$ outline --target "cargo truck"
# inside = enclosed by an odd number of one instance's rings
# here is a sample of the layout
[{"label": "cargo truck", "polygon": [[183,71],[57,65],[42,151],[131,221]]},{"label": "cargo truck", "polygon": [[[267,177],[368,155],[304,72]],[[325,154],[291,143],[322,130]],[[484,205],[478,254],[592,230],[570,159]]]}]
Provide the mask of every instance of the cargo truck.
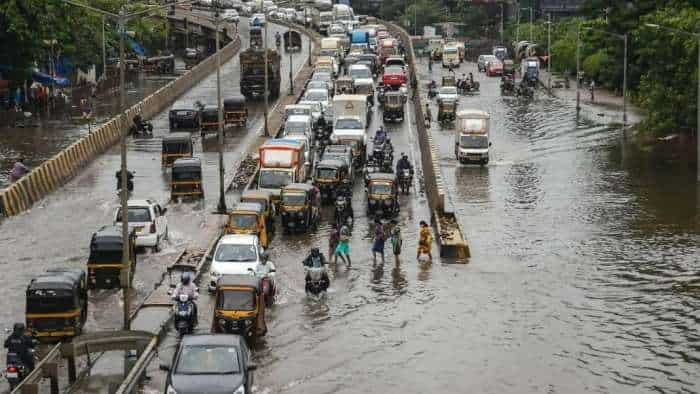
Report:
[{"label": "cargo truck", "polygon": [[[250,48],[241,52],[240,57],[240,84],[241,94],[249,99],[253,97],[263,96],[265,88],[265,50],[260,48]],[[268,90],[270,98],[275,98],[279,96],[281,75],[280,72],[280,54],[274,49],[268,49],[268,79]]]},{"label": "cargo truck", "polygon": [[307,153],[307,148],[303,140],[291,139],[271,139],[258,148],[259,156],[259,172],[257,180],[258,189],[271,191],[275,203],[279,202],[282,187],[292,183],[304,182],[306,179],[306,174],[305,165],[308,160]]}]

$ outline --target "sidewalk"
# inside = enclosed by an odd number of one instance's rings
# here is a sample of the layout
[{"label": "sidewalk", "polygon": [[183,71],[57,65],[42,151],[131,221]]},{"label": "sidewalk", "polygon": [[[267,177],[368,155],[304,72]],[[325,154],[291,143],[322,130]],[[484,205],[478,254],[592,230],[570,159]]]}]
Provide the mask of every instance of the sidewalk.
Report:
[{"label": "sidewalk", "polygon": [[[587,86],[580,89],[581,115],[586,118],[600,122],[611,124],[615,123],[622,124],[623,116],[622,112],[623,106],[623,101],[622,97],[614,94],[606,89],[595,89],[593,102],[591,102],[590,92]],[[564,82],[563,78],[555,74],[551,80],[551,91],[552,95],[576,106],[576,83],[575,79],[569,79],[570,86],[568,89],[563,87]],[[627,125],[633,125],[639,123],[643,118],[641,110],[633,105],[630,101],[628,93],[627,108]],[[540,81],[545,90],[549,80],[549,73],[545,70],[540,70]]]}]

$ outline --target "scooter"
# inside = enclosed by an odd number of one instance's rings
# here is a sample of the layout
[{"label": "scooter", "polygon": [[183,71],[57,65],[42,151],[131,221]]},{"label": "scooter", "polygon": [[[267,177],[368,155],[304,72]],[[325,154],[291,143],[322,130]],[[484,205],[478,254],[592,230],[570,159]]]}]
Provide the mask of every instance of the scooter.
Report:
[{"label": "scooter", "polygon": [[130,127],[129,132],[130,135],[139,136],[148,136],[152,135],[153,127],[152,123],[141,119],[140,116],[136,116],[133,120],[134,124]]},{"label": "scooter", "polygon": [[307,294],[312,294],[317,296],[328,289],[330,282],[327,272],[326,267],[322,265],[311,267],[305,267],[306,278],[305,281],[305,290]]},{"label": "scooter", "polygon": [[[22,382],[25,377],[31,372],[24,364],[24,363],[18,353],[8,353],[6,359],[6,363],[5,376],[10,386],[10,389],[13,390],[18,384]],[[34,355],[34,349],[29,349],[32,353],[32,358]]]},{"label": "scooter", "polygon": [[260,279],[262,290],[265,295],[265,306],[269,308],[273,306],[275,301],[276,293],[276,286],[273,285],[273,279],[270,275],[276,272],[273,268],[267,273],[263,274],[259,272],[256,272],[253,268],[249,268],[248,272],[252,275],[259,277]]},{"label": "scooter", "polygon": [[194,303],[187,294],[180,294],[174,305],[174,326],[176,330],[181,336],[192,333],[196,324],[194,313]]},{"label": "scooter", "polygon": [[402,169],[399,175],[399,185],[403,194],[409,194],[410,186],[411,186],[413,173],[410,169]]}]

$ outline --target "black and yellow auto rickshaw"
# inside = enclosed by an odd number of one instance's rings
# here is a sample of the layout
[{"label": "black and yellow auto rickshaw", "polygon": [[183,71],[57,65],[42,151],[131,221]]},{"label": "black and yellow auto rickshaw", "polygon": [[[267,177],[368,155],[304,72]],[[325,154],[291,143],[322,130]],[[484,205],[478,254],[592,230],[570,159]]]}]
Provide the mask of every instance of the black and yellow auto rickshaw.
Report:
[{"label": "black and yellow auto rickshaw", "polygon": [[316,196],[315,187],[309,184],[297,183],[292,183],[282,188],[281,195],[280,209],[283,228],[287,231],[306,231],[317,226],[319,219],[318,196]]},{"label": "black and yellow auto rickshaw", "polygon": [[235,96],[224,100],[224,121],[225,125],[233,124],[244,128],[247,122],[248,112],[245,102],[245,98],[242,96]]},{"label": "black and yellow auto rickshaw", "polygon": [[395,175],[388,173],[373,173],[368,175],[367,180],[367,215],[388,217],[396,215],[399,211],[398,190],[396,183]]},{"label": "black and yellow auto rickshaw", "polygon": [[215,292],[215,307],[212,322],[212,332],[238,334],[250,340],[266,335],[267,329],[265,318],[265,298],[260,279],[253,275],[224,275],[217,280]]},{"label": "black and yellow auto rickshaw", "polygon": [[301,36],[299,32],[293,30],[289,30],[283,34],[284,46],[286,52],[297,52],[301,51],[302,44],[302,40]]},{"label": "black and yellow auto rickshaw", "polygon": [[228,212],[228,220],[225,229],[225,233],[230,234],[254,234],[258,236],[262,247],[267,248],[269,244],[269,233],[267,227],[267,223],[264,211],[264,206],[258,202],[241,202]]},{"label": "black and yellow auto rickshaw", "polygon": [[438,121],[443,125],[445,125],[455,121],[456,117],[456,110],[457,106],[456,101],[452,100],[439,100],[438,117]]},{"label": "black and yellow auto rickshaw", "polygon": [[333,159],[323,159],[316,166],[313,180],[313,184],[320,190],[321,196],[321,200],[327,202],[334,202],[336,197],[336,192],[347,180],[349,183],[349,170],[347,164],[341,160]]},{"label": "black and yellow auto rickshaw", "polygon": [[201,110],[200,115],[200,132],[201,136],[205,136],[208,133],[218,133],[220,123],[219,120],[218,107],[213,105],[207,105]]},{"label": "black and yellow auto rickshaw", "polygon": [[404,117],[404,105],[406,101],[406,96],[397,91],[389,90],[384,94],[383,103],[383,119],[385,122],[392,121],[403,121]]},{"label": "black and yellow auto rickshaw", "polygon": [[129,252],[128,267],[122,264],[123,249],[122,226],[114,226],[105,226],[101,228],[93,234],[90,244],[90,253],[87,265],[88,289],[110,289],[122,287],[127,283],[123,283],[123,273],[130,271],[129,280],[129,287],[133,279],[136,263],[136,249],[135,245],[136,235],[134,230],[130,230],[127,242],[129,243],[128,248]]},{"label": "black and yellow auto rickshaw", "polygon": [[336,94],[354,94],[355,92],[353,81],[351,77],[347,76],[343,76],[336,79],[335,84]]},{"label": "black and yellow auto rickshaw", "polygon": [[193,151],[193,144],[191,134],[186,132],[179,132],[175,133],[172,133],[163,137],[162,142],[162,152],[161,156],[162,160],[162,166],[167,167],[171,167],[174,161],[180,158],[185,158],[192,157]]},{"label": "black and yellow auto rickshaw", "polygon": [[41,341],[61,340],[80,335],[87,318],[87,280],[85,272],[80,269],[71,269],[67,268],[50,270],[31,280],[26,291],[26,326],[29,335]]},{"label": "black and yellow auto rickshaw", "polygon": [[273,196],[271,192],[266,190],[248,189],[241,193],[240,202],[253,202],[261,204],[265,210],[263,210],[266,220],[266,226],[269,232],[274,232],[274,216],[276,215],[275,206],[273,202]]},{"label": "black and yellow auto rickshaw", "polygon": [[171,200],[176,201],[179,199],[188,197],[197,198],[204,198],[204,192],[202,182],[202,178],[201,159],[194,157],[190,158],[183,158],[175,160],[172,166],[171,183]]}]

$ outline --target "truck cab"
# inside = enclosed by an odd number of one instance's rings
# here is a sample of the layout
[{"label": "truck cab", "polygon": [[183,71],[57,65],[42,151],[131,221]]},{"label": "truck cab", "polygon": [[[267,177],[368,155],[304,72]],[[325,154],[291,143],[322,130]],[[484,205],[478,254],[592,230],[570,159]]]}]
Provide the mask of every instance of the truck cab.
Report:
[{"label": "truck cab", "polygon": [[276,204],[279,203],[281,189],[285,186],[292,183],[305,181],[306,176],[304,163],[308,160],[306,156],[307,147],[303,139],[271,139],[258,148],[259,154],[260,169],[257,180],[257,185],[259,189],[268,191],[272,194],[273,200]]},{"label": "truck cab", "polygon": [[451,63],[453,67],[458,67],[460,62],[459,52],[459,48],[457,46],[449,45],[445,45],[442,50],[442,67],[449,67]]},{"label": "truck cab", "polygon": [[457,116],[455,136],[455,158],[462,164],[476,163],[482,166],[486,165],[489,160],[489,151],[491,144],[489,139],[490,115],[486,112],[474,109],[466,109],[457,112]]}]

